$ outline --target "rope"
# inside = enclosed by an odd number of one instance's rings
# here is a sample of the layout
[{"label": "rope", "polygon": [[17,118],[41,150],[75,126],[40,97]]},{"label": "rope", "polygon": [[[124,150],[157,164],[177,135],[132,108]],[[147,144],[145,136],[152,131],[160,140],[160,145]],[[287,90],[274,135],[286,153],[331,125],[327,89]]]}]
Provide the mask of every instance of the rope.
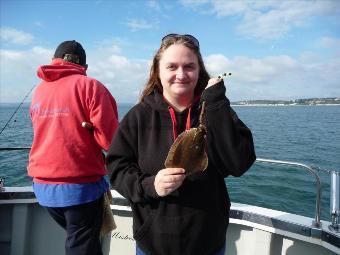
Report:
[{"label": "rope", "polygon": [[32,91],[34,88],[35,86],[35,84],[25,96],[17,108],[16,108],[14,112],[9,119],[5,125],[0,132],[0,136],[10,122],[21,106]]}]

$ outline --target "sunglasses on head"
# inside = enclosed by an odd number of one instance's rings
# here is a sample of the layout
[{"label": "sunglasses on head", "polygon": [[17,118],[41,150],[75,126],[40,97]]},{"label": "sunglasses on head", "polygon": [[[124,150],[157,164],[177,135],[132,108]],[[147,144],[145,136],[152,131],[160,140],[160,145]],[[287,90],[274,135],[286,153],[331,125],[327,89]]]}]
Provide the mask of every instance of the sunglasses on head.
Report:
[{"label": "sunglasses on head", "polygon": [[175,38],[184,38],[186,39],[196,47],[199,48],[199,43],[198,39],[197,39],[193,36],[189,34],[185,34],[183,35],[172,33],[167,35],[162,38],[162,42],[164,42],[168,39]]}]

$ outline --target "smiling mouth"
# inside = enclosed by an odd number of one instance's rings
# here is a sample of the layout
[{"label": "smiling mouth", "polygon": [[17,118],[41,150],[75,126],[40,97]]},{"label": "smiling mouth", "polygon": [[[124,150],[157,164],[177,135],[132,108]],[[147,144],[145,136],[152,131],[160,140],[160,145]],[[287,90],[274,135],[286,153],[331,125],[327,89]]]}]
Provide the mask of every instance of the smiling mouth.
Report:
[{"label": "smiling mouth", "polygon": [[183,85],[187,85],[188,83],[187,82],[183,83],[185,82],[174,82],[173,84]]}]

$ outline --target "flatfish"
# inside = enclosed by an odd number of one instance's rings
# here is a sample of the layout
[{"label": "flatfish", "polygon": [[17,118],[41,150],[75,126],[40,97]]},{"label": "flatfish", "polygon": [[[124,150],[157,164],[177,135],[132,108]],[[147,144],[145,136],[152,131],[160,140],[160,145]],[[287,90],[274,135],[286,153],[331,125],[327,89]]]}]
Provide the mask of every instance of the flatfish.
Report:
[{"label": "flatfish", "polygon": [[174,168],[178,167],[186,169],[186,175],[190,175],[195,173],[204,171],[208,165],[208,159],[206,151],[206,136],[207,130],[205,122],[205,110],[206,104],[203,100],[201,107],[199,122],[199,126],[196,128],[191,128],[185,131],[178,136],[172,145],[168,153],[165,163],[165,168]]}]

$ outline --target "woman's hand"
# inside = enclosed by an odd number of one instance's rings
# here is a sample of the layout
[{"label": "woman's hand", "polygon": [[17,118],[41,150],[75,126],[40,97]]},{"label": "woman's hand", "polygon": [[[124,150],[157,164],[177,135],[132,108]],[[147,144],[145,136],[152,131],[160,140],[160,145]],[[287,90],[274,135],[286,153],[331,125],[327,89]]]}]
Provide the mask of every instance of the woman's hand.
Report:
[{"label": "woman's hand", "polygon": [[216,84],[221,81],[221,78],[210,78],[208,82],[208,84],[205,89],[206,89]]},{"label": "woman's hand", "polygon": [[169,194],[181,186],[185,178],[185,170],[182,168],[166,168],[161,170],[156,174],[155,181],[154,180],[155,189],[158,195],[162,197],[163,197]]}]

